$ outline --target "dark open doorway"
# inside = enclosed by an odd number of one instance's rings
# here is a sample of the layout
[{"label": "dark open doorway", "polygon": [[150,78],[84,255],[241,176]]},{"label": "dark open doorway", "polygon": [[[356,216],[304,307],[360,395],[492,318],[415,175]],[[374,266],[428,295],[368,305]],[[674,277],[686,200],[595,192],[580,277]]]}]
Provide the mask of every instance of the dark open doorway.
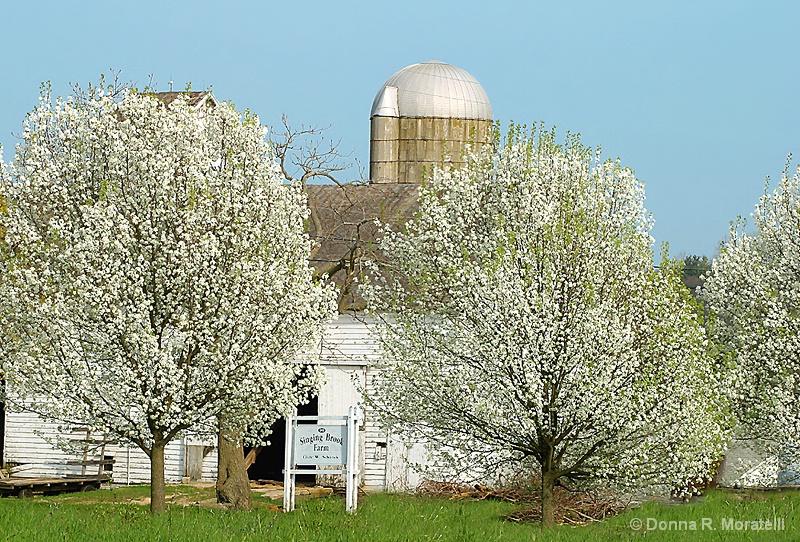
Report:
[{"label": "dark open doorway", "polygon": [[[260,480],[283,481],[283,471],[285,458],[286,420],[282,417],[272,425],[272,433],[269,438],[271,445],[257,448],[244,448],[245,457],[253,461],[248,470],[249,480]],[[308,404],[298,406],[298,415],[318,415],[318,397],[313,397]],[[309,475],[297,475],[296,479],[297,483],[315,483],[316,475]]]}]

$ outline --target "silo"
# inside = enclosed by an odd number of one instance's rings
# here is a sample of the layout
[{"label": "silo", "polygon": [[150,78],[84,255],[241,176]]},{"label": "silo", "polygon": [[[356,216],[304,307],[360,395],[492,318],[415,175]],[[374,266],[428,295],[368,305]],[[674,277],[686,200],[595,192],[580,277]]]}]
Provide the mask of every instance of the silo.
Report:
[{"label": "silo", "polygon": [[374,100],[371,113],[370,178],[374,182],[418,183],[422,181],[423,171],[431,172],[434,165],[459,167],[464,161],[464,151],[467,144],[478,148],[490,140],[492,133],[492,109],[486,93],[478,81],[466,71],[451,65],[434,60],[409,66],[392,75],[383,85]]}]

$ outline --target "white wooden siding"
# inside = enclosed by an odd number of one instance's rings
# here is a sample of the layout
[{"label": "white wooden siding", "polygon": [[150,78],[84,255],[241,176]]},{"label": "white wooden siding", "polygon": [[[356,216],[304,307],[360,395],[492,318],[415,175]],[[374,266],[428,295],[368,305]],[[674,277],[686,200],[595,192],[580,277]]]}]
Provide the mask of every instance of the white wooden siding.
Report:
[{"label": "white wooden siding", "polygon": [[409,443],[401,440],[395,436],[389,435],[386,470],[386,492],[406,492],[415,490],[425,477],[416,466],[428,464],[428,454],[424,445],[420,443]]},{"label": "white wooden siding", "polygon": [[81,466],[66,465],[69,460],[83,459],[75,455],[70,455],[53,447],[48,441],[62,435],[66,438],[77,438],[73,435],[62,434],[58,429],[58,425],[53,423],[46,423],[34,414],[26,412],[16,412],[7,408],[6,413],[6,433],[4,449],[5,463],[13,466],[13,475],[24,477],[38,477],[63,476],[73,474],[81,474]]},{"label": "white wooden siding", "polygon": [[374,325],[374,319],[346,314],[342,314],[328,326],[323,336],[320,353],[320,363],[327,365],[369,365],[380,358],[378,342],[371,332],[370,327]]},{"label": "white wooden siding", "polygon": [[[350,406],[358,405],[364,407],[356,380],[369,389],[376,370],[374,366],[380,359],[380,348],[369,327],[375,324],[371,319],[341,314],[327,329],[317,347],[320,361],[328,373],[328,378],[319,395],[319,415],[345,415]],[[8,411],[4,453],[5,461],[23,464],[14,474],[29,476],[58,476],[80,473],[80,466],[69,466],[65,462],[80,458],[69,456],[46,441],[37,432],[52,439],[58,435],[58,425],[45,423],[37,415]],[[403,491],[416,486],[416,476],[408,465],[409,454],[417,457],[416,448],[390,440],[386,431],[378,425],[373,414],[365,408],[365,421],[360,428],[360,484],[367,490],[382,491],[387,489],[387,462],[392,465],[392,477],[388,489]],[[150,483],[149,457],[134,445],[107,445],[105,455],[114,457],[113,478],[116,483]],[[186,439],[178,439],[169,444],[165,452],[165,478],[168,483],[179,483],[184,474]],[[213,481],[216,477],[217,447],[204,458],[202,480]]]},{"label": "white wooden siding", "polygon": [[[116,461],[113,472],[113,479],[114,483],[127,484],[150,483],[150,463],[149,458],[141,449],[134,445],[117,445],[106,447],[106,455],[111,455],[108,450],[112,450]],[[165,482],[170,483],[180,483],[185,474],[186,452],[187,442],[192,444],[196,442],[186,438],[173,440],[165,449]],[[201,481],[212,482],[216,480],[217,468],[217,449],[214,445],[214,449],[204,456]]]},{"label": "white wooden siding", "polygon": [[[368,364],[372,363],[377,357],[377,348],[375,339],[371,336],[368,326],[369,322],[350,315],[341,315],[329,325],[321,341],[320,362],[326,369],[327,381],[320,391],[318,402],[318,411],[320,415],[346,415],[350,406],[361,406],[363,401],[358,386],[364,384]],[[369,427],[368,420],[359,427],[359,485],[369,488],[375,487],[375,471],[368,448],[375,443],[370,440],[370,433],[364,429]],[[319,478],[319,482],[334,485],[344,485],[343,476],[325,476]]]},{"label": "white wooden siding", "polygon": [[[9,464],[16,464],[13,471],[15,476],[26,477],[59,477],[68,475],[81,474],[81,465],[67,465],[67,462],[84,459],[81,450],[71,455],[53,445],[58,436],[64,439],[82,438],[80,434],[67,431],[60,431],[58,424],[44,421],[36,413],[12,411],[6,411],[6,434],[4,450],[4,461]],[[114,483],[150,483],[150,465],[148,456],[135,445],[119,445],[114,443],[106,445],[104,455],[109,456],[115,460],[111,473]],[[165,478],[168,483],[177,483],[181,481],[184,469],[184,441],[179,439],[170,443],[165,450]],[[203,468],[203,480],[212,481],[216,478],[216,450],[205,457]],[[97,466],[88,466],[87,474],[96,474]],[[97,454],[90,459],[101,459]]]},{"label": "white wooden siding", "polygon": [[345,415],[349,406],[357,404],[364,410],[365,420],[361,427],[360,443],[361,469],[360,484],[366,491],[406,491],[415,489],[420,480],[420,474],[411,466],[417,462],[424,462],[425,453],[422,445],[413,445],[390,439],[388,431],[379,425],[374,414],[364,403],[354,379],[370,393],[372,389],[372,381],[377,373],[381,355],[379,344],[373,333],[374,320],[367,317],[348,315],[341,315],[327,329],[321,342],[320,358],[328,374],[328,381],[319,394],[319,414],[324,415]]},{"label": "white wooden siding", "polygon": [[[321,362],[325,367],[329,378],[319,395],[319,415],[345,415],[350,405],[360,405],[366,418],[360,429],[360,484],[366,491],[385,491],[387,487],[387,457],[390,452],[387,431],[378,424],[373,413],[364,403],[358,388],[363,385],[370,393],[375,370],[374,366],[380,359],[380,347],[370,328],[375,324],[371,318],[342,315],[326,329],[321,345]],[[397,490],[407,490],[403,487],[393,487]],[[397,465],[406,464],[400,460]]]},{"label": "white wooden siding", "polygon": [[[364,425],[365,443],[364,452],[365,462],[364,467],[363,486],[368,491],[383,491],[387,489],[386,479],[388,444],[388,431],[377,423],[373,410],[366,405],[363,405],[365,420]],[[370,368],[366,374],[366,390],[368,394],[373,392],[372,385],[376,369]]]}]

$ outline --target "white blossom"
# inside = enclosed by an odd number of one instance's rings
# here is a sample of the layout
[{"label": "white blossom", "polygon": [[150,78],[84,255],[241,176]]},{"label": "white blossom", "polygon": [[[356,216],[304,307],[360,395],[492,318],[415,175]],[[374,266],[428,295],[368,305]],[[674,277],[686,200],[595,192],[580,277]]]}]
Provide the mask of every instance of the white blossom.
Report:
[{"label": "white blossom", "polygon": [[48,418],[91,425],[152,452],[188,429],[216,432],[213,419],[223,411],[232,426],[262,429],[320,387],[321,369],[298,362],[297,352],[313,341],[335,309],[332,290],[313,280],[307,261],[311,241],[303,231],[308,208],[300,186],[284,184],[258,118],[223,104],[199,112],[180,98],[167,105],[152,95],[129,90],[119,95],[100,87],[63,101],[44,94],[38,106],[27,118],[15,158],[3,173],[2,196],[7,199],[8,214],[0,216],[0,227],[7,229],[2,264],[0,324],[6,377],[13,399],[37,399],[29,406]]},{"label": "white blossom", "polygon": [[715,315],[712,325],[714,336],[721,345],[720,364],[730,369],[725,388],[737,418],[740,437],[758,440],[757,445],[764,452],[779,455],[784,468],[800,458],[800,302],[800,175],[784,173],[777,187],[772,194],[765,192],[752,215],[755,231],[748,233],[745,219],[731,225],[730,237],[715,260],[700,295]]},{"label": "white blossom", "polygon": [[437,169],[421,192],[419,213],[403,232],[387,232],[382,244],[390,267],[365,290],[377,315],[390,314],[378,328],[387,357],[385,370],[368,399],[389,426],[411,438],[433,442],[439,457],[464,470],[489,476],[512,469],[540,469],[545,480],[670,489],[708,477],[725,444],[726,422],[701,327],[675,265],[653,269],[651,218],[643,207],[644,187],[631,170],[582,146],[575,135],[559,146],[552,132],[529,135],[513,130],[506,144],[492,152],[476,156],[461,170]]}]

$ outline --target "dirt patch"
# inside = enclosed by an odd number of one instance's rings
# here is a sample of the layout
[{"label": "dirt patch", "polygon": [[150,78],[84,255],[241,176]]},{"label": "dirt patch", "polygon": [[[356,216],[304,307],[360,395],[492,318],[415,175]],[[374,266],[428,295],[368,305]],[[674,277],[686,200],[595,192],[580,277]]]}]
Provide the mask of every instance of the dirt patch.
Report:
[{"label": "dirt patch", "polygon": [[[227,509],[227,506],[216,502],[216,496],[214,495],[208,497],[200,498],[196,495],[177,493],[165,496],[165,501],[167,505],[182,506],[196,506],[204,508],[221,509]],[[148,507],[151,501],[150,497],[142,497],[137,499],[129,499],[126,503]]]},{"label": "dirt patch", "polygon": [[758,502],[766,501],[770,499],[771,491],[760,491],[751,489],[749,490],[723,490],[727,498],[731,500],[743,502],[749,502],[753,501]]},{"label": "dirt patch", "polygon": [[[188,484],[167,485],[165,501],[167,505],[188,507],[193,506],[212,509],[228,509],[230,507],[216,502],[215,483],[211,482],[192,482]],[[151,499],[148,493],[142,494],[141,489],[148,489],[140,487],[137,496],[131,496],[125,485],[107,490],[103,490],[89,494],[85,493],[65,495],[66,500],[79,504],[129,504],[138,506],[149,507]],[[283,485],[279,483],[253,481],[251,485],[254,506],[278,510],[277,502],[281,502],[283,498]],[[316,486],[298,486],[295,491],[298,499],[330,496],[334,493],[334,489]]]},{"label": "dirt patch", "polygon": [[[270,481],[251,481],[251,490],[253,493],[272,500],[282,501],[284,488],[282,483]],[[295,493],[297,497],[317,498],[330,496],[334,494],[334,489],[329,487],[305,485],[297,485],[295,489]]]}]

